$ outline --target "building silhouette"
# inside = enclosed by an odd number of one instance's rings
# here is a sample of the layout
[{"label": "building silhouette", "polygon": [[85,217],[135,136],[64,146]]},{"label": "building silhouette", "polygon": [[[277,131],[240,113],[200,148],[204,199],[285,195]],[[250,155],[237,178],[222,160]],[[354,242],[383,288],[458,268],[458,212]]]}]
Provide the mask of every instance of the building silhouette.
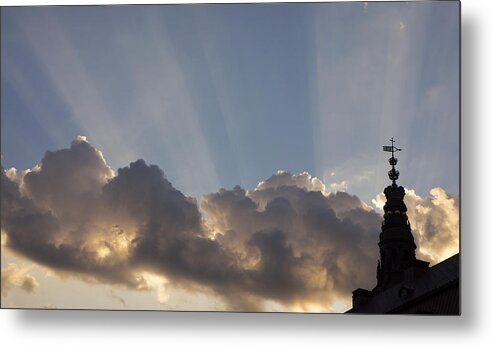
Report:
[{"label": "building silhouette", "polygon": [[399,174],[395,167],[398,161],[394,153],[401,150],[395,147],[393,137],[390,146],[383,146],[383,150],[391,152],[389,162],[392,167],[388,174],[392,184],[385,188],[384,192],[386,200],[379,242],[380,258],[376,269],[377,284],[372,290],[368,290],[360,288],[353,291],[353,307],[346,313],[395,313],[418,314],[460,315],[459,264],[459,253],[431,267],[428,262],[417,259],[415,255],[416,247],[407,215],[407,210],[404,200],[405,191],[403,187],[396,184]]}]

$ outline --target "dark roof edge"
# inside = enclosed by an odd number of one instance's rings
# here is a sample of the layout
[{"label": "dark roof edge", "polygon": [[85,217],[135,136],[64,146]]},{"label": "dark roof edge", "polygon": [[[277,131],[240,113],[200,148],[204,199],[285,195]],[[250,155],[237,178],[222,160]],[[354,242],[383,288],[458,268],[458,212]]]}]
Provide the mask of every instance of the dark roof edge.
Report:
[{"label": "dark roof edge", "polygon": [[459,278],[457,278],[441,286],[437,287],[430,291],[420,296],[406,302],[401,305],[394,308],[387,312],[388,313],[398,313],[399,310],[402,310],[408,307],[423,301],[436,294],[443,290],[453,287],[455,285],[459,285]]}]

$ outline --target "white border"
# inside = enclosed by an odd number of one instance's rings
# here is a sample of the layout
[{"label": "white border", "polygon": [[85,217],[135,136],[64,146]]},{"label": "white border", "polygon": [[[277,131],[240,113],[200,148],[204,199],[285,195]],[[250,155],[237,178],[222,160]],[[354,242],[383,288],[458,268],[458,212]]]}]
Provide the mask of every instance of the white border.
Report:
[{"label": "white border", "polygon": [[[462,317],[368,316],[276,314],[186,313],[143,312],[55,311],[32,311],[0,310],[0,337],[2,345],[97,346],[116,346],[188,344],[207,345],[261,346],[266,345],[308,346],[329,345],[341,343],[351,345],[356,343],[365,346],[387,346],[397,344],[402,346],[431,345],[459,345],[463,346],[486,345],[492,341],[491,324],[488,315],[491,310],[491,267],[492,228],[489,221],[492,194],[489,165],[490,160],[492,113],[490,83],[492,57],[491,53],[492,21],[491,2],[479,0],[462,0],[462,174],[461,198],[462,204]],[[0,0],[0,5],[82,4],[145,3],[163,3],[158,1],[18,1]],[[171,1],[167,3],[181,3],[190,1]]]}]

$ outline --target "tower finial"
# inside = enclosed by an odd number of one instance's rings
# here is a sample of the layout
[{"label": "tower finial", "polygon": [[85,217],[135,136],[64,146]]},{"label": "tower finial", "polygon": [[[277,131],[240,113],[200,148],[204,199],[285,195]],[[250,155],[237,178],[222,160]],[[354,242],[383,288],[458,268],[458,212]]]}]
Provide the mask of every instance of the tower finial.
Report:
[{"label": "tower finial", "polygon": [[401,149],[394,146],[395,141],[392,136],[390,140],[391,144],[391,146],[383,146],[383,151],[390,152],[391,152],[392,156],[389,160],[389,162],[392,167],[392,168],[389,172],[388,170],[388,175],[390,179],[393,183],[393,186],[396,187],[396,181],[399,177],[399,171],[395,169],[395,165],[396,165],[398,161],[396,157],[394,157],[394,153],[398,151],[401,151]]}]

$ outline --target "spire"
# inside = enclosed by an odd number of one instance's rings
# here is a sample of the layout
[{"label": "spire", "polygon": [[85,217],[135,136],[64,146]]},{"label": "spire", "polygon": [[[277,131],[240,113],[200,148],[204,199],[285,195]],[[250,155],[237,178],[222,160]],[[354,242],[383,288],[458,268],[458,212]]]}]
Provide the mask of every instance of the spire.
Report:
[{"label": "spire", "polygon": [[399,177],[399,171],[396,170],[395,167],[398,161],[397,158],[394,157],[394,153],[402,150],[394,146],[395,141],[392,136],[390,140],[391,144],[391,146],[383,146],[383,151],[391,152],[392,156],[389,160],[389,162],[392,167],[392,168],[389,172],[388,170],[388,175],[390,179],[393,182],[393,186],[396,187],[396,181]]},{"label": "spire", "polygon": [[383,146],[383,151],[391,152],[391,157],[388,159],[392,169],[388,171],[389,178],[393,183],[384,189],[386,200],[381,231],[379,238],[380,258],[377,269],[377,275],[378,283],[375,290],[383,290],[396,283],[400,282],[404,276],[404,271],[412,265],[416,259],[415,254],[416,247],[407,216],[407,209],[404,201],[405,191],[402,186],[398,186],[396,182],[399,177],[399,171],[395,169],[398,161],[394,154],[402,149],[394,146],[395,139],[391,138],[391,146]]},{"label": "spire", "polygon": [[[397,291],[399,298],[402,289],[411,296],[413,290],[411,286],[412,281],[426,273],[429,268],[429,262],[416,259],[415,251],[416,247],[407,216],[407,209],[404,202],[405,190],[402,186],[398,186],[396,181],[399,177],[399,173],[395,167],[398,161],[394,154],[402,149],[394,146],[395,140],[390,138],[391,146],[383,146],[383,151],[392,153],[389,162],[391,169],[387,174],[392,183],[384,189],[386,199],[382,224],[378,243],[380,254],[380,258],[377,263],[376,272],[377,285],[370,291],[359,288],[352,292],[353,309],[347,312],[374,312],[381,302],[395,294],[394,287],[399,286]],[[376,304],[371,303],[374,298]],[[389,288],[393,289],[387,292]]]}]

